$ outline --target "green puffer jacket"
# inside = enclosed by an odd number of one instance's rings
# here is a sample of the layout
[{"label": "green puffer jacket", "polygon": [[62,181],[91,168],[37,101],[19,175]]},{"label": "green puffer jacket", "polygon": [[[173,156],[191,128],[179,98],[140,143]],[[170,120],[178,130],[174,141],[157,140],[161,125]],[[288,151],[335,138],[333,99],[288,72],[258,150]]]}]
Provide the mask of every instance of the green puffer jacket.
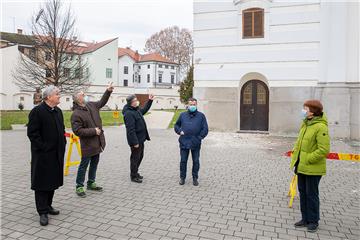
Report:
[{"label": "green puffer jacket", "polygon": [[328,132],[328,128],[327,119],[324,112],[322,116],[317,116],[310,120],[306,119],[303,122],[300,130],[299,135],[294,147],[291,162],[291,169],[293,169],[299,157],[299,161],[297,169],[297,173],[300,173],[306,175],[326,175],[326,157],[330,150],[330,138]]}]

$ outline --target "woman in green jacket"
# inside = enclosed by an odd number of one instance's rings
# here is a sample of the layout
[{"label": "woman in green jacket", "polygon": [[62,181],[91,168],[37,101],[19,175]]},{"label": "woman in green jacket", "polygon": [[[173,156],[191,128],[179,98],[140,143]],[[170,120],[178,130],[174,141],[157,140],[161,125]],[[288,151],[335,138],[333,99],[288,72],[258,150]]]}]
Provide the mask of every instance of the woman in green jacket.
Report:
[{"label": "woman in green jacket", "polygon": [[330,139],[328,133],[328,126],[327,119],[324,113],[322,104],[317,100],[309,100],[304,103],[302,112],[303,120],[299,135],[294,147],[291,162],[291,167],[298,176],[298,188],[300,195],[300,205],[302,217],[301,221],[294,223],[295,227],[307,227],[308,232],[316,232],[318,228],[318,223],[320,218],[319,209],[320,204],[319,197],[319,184],[321,177],[326,174],[326,157],[329,152],[330,146]]}]

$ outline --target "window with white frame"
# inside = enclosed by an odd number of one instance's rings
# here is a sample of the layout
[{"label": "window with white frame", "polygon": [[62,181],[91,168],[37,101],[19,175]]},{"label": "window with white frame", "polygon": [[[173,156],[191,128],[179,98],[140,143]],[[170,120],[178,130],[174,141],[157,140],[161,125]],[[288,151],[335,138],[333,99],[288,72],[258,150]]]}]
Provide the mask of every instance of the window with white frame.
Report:
[{"label": "window with white frame", "polygon": [[112,68],[106,68],[106,78],[112,78]]},{"label": "window with white frame", "polygon": [[150,83],[150,74],[147,74],[147,82]]},{"label": "window with white frame", "polygon": [[124,66],[124,74],[128,74],[128,66]]}]

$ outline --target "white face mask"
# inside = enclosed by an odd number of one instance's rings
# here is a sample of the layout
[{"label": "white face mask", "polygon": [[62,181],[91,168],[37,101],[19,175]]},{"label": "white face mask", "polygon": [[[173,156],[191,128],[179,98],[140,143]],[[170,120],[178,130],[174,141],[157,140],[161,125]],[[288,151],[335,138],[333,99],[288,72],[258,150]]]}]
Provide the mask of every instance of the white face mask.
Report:
[{"label": "white face mask", "polygon": [[135,107],[139,107],[140,106],[140,102],[138,101],[136,101]]},{"label": "white face mask", "polygon": [[301,114],[302,119],[308,118],[307,117],[307,111],[304,109],[302,109]]}]

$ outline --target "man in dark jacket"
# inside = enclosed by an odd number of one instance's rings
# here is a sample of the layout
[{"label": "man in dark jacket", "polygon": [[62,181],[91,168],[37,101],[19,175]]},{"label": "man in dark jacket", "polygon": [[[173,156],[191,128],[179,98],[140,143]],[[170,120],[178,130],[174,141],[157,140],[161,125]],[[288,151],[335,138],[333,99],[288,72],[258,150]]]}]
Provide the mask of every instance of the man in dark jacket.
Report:
[{"label": "man in dark jacket", "polygon": [[130,170],[131,172],[130,177],[132,182],[142,183],[143,178],[138,172],[139,167],[143,158],[144,150],[144,143],[146,140],[150,140],[149,134],[147,128],[146,123],[143,116],[148,112],[151,107],[154,97],[150,93],[149,98],[144,108],[139,108],[139,102],[135,95],[131,95],[126,98],[127,103],[124,107],[122,112],[124,117],[125,127],[126,125],[127,139],[128,143],[131,149],[130,164]]},{"label": "man in dark jacket", "polygon": [[56,106],[60,103],[60,93],[59,89],[53,86],[48,86],[43,93],[43,102],[39,105],[33,108],[29,115],[29,119],[27,133],[31,143],[31,189],[35,191],[35,199],[37,211],[40,216],[40,223],[43,227],[48,224],[48,214],[53,215],[58,215],[60,212],[52,207],[52,203],[55,190],[63,185],[63,178],[64,156],[66,143],[66,139],[64,135],[65,131],[62,110]]},{"label": "man in dark jacket", "polygon": [[180,136],[179,140],[180,146],[180,154],[181,158],[180,167],[180,179],[179,184],[184,186],[186,177],[187,163],[190,150],[192,155],[193,165],[192,171],[193,183],[194,186],[198,186],[198,174],[200,166],[200,162],[199,159],[200,155],[201,141],[207,136],[208,132],[208,128],[207,121],[205,115],[197,110],[197,100],[194,98],[190,98],[188,101],[187,111],[180,114],[180,115],[174,127],[175,132]]},{"label": "man in dark jacket", "polygon": [[87,186],[87,190],[102,191],[103,188],[97,185],[95,181],[97,168],[100,154],[105,149],[105,139],[104,132],[102,128],[102,122],[99,111],[108,101],[113,89],[112,83],[111,82],[100,100],[96,102],[89,102],[87,98],[83,92],[79,92],[73,96],[74,101],[73,106],[73,113],[71,117],[71,123],[73,132],[80,138],[82,158],[78,169],[76,181],[76,194],[81,197],[87,197],[84,188],[85,175],[89,164],[90,164]]}]

